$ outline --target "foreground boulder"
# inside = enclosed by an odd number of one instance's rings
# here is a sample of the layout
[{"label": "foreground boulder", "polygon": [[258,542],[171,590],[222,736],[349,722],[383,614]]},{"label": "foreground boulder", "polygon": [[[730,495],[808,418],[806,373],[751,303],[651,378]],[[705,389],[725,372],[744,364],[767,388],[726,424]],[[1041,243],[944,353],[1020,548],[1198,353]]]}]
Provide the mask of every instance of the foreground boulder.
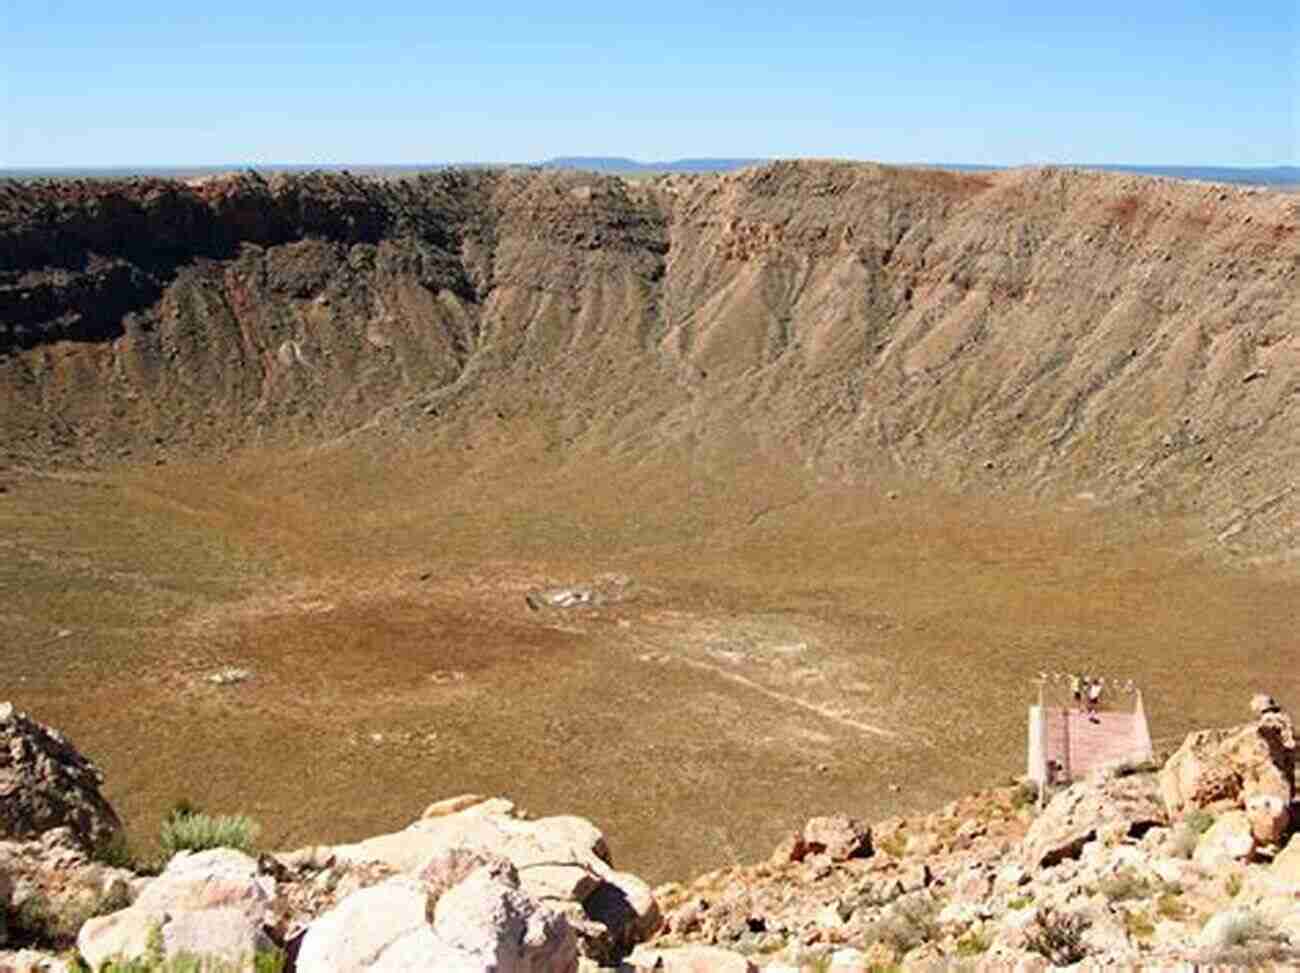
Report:
[{"label": "foreground boulder", "polygon": [[77,949],[93,970],[107,962],[143,960],[159,952],[168,960],[183,956],[195,956],[231,964],[249,963],[254,955],[274,948],[263,927],[276,891],[273,880],[258,874],[257,862],[243,853],[229,849],[217,849],[212,851],[176,854],[162,874],[144,886],[131,907],[85,922],[77,938]]},{"label": "foreground boulder", "polygon": [[1193,857],[1196,864],[1208,869],[1213,869],[1235,862],[1248,860],[1254,851],[1256,844],[1249,819],[1245,813],[1240,811],[1230,811],[1218,817],[1197,843]]},{"label": "foreground boulder", "polygon": [[508,862],[498,861],[475,868],[460,881],[446,889],[414,878],[398,877],[356,892],[312,924],[303,940],[295,968],[302,973],[402,973],[433,970],[460,973],[574,973],[579,966],[575,934],[562,914],[551,910],[521,890],[517,872]]},{"label": "foreground boulder", "polygon": [[1149,829],[1166,823],[1167,816],[1154,782],[1147,774],[1119,777],[1099,775],[1073,785],[1055,796],[1029,828],[1022,845],[1023,863],[1032,869],[1052,867],[1067,859],[1077,859],[1087,843],[1097,840],[1112,844],[1128,838],[1139,838]]},{"label": "foreground boulder", "polygon": [[[611,965],[659,926],[660,910],[650,887],[636,876],[614,869],[604,835],[587,820],[570,815],[528,820],[519,815],[510,801],[468,795],[432,804],[420,819],[403,830],[328,849],[309,849],[277,856],[282,865],[300,868],[304,861],[326,861],[334,872],[368,870],[374,875],[415,878],[431,887],[446,888],[464,879],[471,867],[494,861],[506,861],[516,870],[520,892],[564,915],[577,935],[583,956]],[[302,881],[315,882],[308,874]]]},{"label": "foreground boulder", "polygon": [[857,820],[844,815],[811,818],[806,824],[802,832],[802,843],[807,854],[825,854],[833,861],[844,861],[855,858],[869,857],[872,852],[871,830]]},{"label": "foreground boulder", "polygon": [[1293,826],[1291,810],[1295,795],[1296,743],[1292,721],[1269,697],[1260,695],[1251,703],[1259,718],[1254,722],[1229,730],[1202,730],[1189,735],[1160,771],[1160,788],[1169,815],[1176,816],[1195,810],[1221,811],[1236,808],[1250,812],[1255,838],[1265,844],[1277,844]]},{"label": "foreground boulder", "polygon": [[94,764],[79,753],[61,733],[17,711],[11,703],[0,703],[0,840],[27,840],[55,828],[65,827],[88,848],[101,847],[121,833],[121,822],[99,789],[104,778]]},{"label": "foreground boulder", "polygon": [[54,828],[29,841],[0,841],[0,945],[5,944],[7,937],[49,948],[60,948],[72,942],[86,918],[130,905],[140,880],[129,870],[108,866],[93,860],[84,844],[69,828]]}]

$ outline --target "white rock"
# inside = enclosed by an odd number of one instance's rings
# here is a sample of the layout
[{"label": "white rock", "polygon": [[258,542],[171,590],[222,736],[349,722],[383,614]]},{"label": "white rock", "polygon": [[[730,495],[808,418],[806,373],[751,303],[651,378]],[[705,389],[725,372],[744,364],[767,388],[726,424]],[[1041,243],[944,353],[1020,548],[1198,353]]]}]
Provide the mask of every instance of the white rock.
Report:
[{"label": "white rock", "polygon": [[1291,816],[1288,803],[1276,794],[1260,793],[1246,795],[1245,808],[1255,840],[1262,845],[1276,845],[1284,838],[1290,825]]},{"label": "white rock", "polygon": [[830,960],[829,973],[862,973],[871,967],[867,954],[861,950],[854,948],[841,948],[832,953]]},{"label": "white rock", "polygon": [[183,956],[198,956],[236,966],[248,963],[256,954],[273,949],[273,944],[265,934],[259,921],[251,921],[244,910],[237,908],[215,908],[211,909],[178,911],[168,915],[167,920],[161,927],[164,956],[168,958]]},{"label": "white rock", "polygon": [[71,962],[68,958],[29,949],[25,949],[15,952],[0,951],[0,973],[77,973]]},{"label": "white rock", "polygon": [[1214,914],[1203,926],[1197,939],[1198,946],[1213,951],[1239,945],[1246,932],[1256,927],[1259,918],[1249,909],[1232,908]]},{"label": "white rock", "polygon": [[[429,897],[429,909],[441,895],[479,869],[485,867],[511,873],[515,872],[514,866],[509,860],[477,848],[453,848],[444,849],[436,853],[421,868],[416,876],[423,884]],[[511,881],[517,883],[518,875],[514,873]]]},{"label": "white rock", "polygon": [[601,885],[602,878],[588,868],[578,865],[565,865],[543,864],[526,867],[519,872],[522,887],[529,894],[540,899],[556,899],[581,902]]},{"label": "white rock", "polygon": [[439,940],[483,961],[485,969],[508,973],[571,973],[577,968],[577,944],[573,931],[565,917],[532,899],[490,869],[480,869],[442,896],[435,907],[433,921],[434,932]]},{"label": "white rock", "polygon": [[938,914],[937,921],[944,926],[964,928],[976,921],[980,916],[980,911],[977,905],[967,902],[952,902],[942,908]]},{"label": "white rock", "polygon": [[426,915],[428,895],[423,884],[412,878],[396,878],[353,893],[311,924],[303,940],[296,964],[299,973],[349,973],[382,968],[375,963],[395,942],[412,933],[426,931],[432,939]]},{"label": "white rock", "polygon": [[827,903],[816,913],[815,921],[818,926],[824,929],[836,929],[842,927],[845,923],[836,903]]},{"label": "white rock", "polygon": [[1020,864],[1012,862],[1001,867],[996,874],[994,882],[994,893],[1004,894],[1008,893],[1027,883],[1030,879],[1028,872]]},{"label": "white rock", "polygon": [[248,855],[233,849],[214,849],[196,853],[180,852],[170,860],[162,874],[144,886],[132,907],[159,912],[231,907],[238,907],[259,918],[274,896],[275,887],[273,879],[259,875],[256,861]]},{"label": "white rock", "polygon": [[1169,884],[1184,884],[1190,881],[1193,870],[1189,863],[1183,860],[1168,858],[1156,858],[1149,863],[1150,870],[1163,882]]},{"label": "white rock", "polygon": [[77,949],[92,970],[97,970],[111,960],[142,957],[149,951],[151,936],[161,927],[158,918],[152,913],[128,909],[107,916],[89,919],[83,925],[77,937]]},{"label": "white rock", "polygon": [[1250,822],[1244,811],[1230,811],[1218,817],[1198,842],[1193,858],[1197,865],[1207,868],[1215,868],[1236,861],[1248,859],[1256,845]]},{"label": "white rock", "polygon": [[136,960],[148,954],[154,937],[160,937],[165,959],[188,954],[238,963],[271,946],[262,929],[275,889],[273,880],[258,875],[256,862],[247,855],[225,848],[195,854],[183,853],[174,856],[162,874],[143,886],[133,904],[125,910],[84,922],[77,938],[77,948],[93,970],[109,960]]},{"label": "white rock", "polygon": [[466,810],[485,803],[488,799],[484,796],[476,794],[465,794],[431,803],[420,816],[425,819],[440,817],[462,812]]}]

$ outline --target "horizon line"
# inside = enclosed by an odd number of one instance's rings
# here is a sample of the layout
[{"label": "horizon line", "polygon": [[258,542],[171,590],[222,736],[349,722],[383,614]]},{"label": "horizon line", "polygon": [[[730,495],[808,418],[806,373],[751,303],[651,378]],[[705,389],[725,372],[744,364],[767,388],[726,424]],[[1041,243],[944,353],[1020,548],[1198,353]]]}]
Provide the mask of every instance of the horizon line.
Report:
[{"label": "horizon line", "polygon": [[1011,163],[981,163],[916,161],[898,162],[867,158],[828,156],[686,156],[645,161],[631,156],[582,154],[554,156],[534,161],[467,160],[451,161],[392,162],[358,161],[302,162],[245,161],[178,163],[116,163],[88,164],[64,163],[0,165],[0,172],[30,172],[217,169],[221,170],[270,168],[310,170],[316,168],[343,169],[347,168],[392,169],[448,168],[539,167],[561,163],[627,163],[647,169],[692,163],[744,166],[797,161],[820,161],[873,164],[907,167],[986,169],[1047,168],[1097,168],[1118,167],[1128,169],[1215,169],[1246,172],[1300,170],[1300,161],[1252,165],[1213,163],[1140,163],[1095,161],[1079,162],[1030,161]]}]

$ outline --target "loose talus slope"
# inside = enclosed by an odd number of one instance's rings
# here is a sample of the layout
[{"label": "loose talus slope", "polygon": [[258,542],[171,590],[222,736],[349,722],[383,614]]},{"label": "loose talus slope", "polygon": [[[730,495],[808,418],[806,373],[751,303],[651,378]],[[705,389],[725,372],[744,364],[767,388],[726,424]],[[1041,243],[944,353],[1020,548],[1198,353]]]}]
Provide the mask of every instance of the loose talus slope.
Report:
[{"label": "loose talus slope", "polygon": [[580,173],[473,171],[381,182],[340,175],[223,178],[190,185],[157,180],[0,184],[0,406],[5,460],[30,466],[218,452],[252,442],[324,442],[361,428],[452,441],[506,417],[534,426],[558,453],[577,447],[636,458],[679,455],[681,446],[730,458],[769,453],[847,477],[904,473],[965,490],[1074,494],[1197,516],[1205,540],[1235,552],[1292,558],[1300,547],[1300,199],[1282,194],[1122,175],[1038,169],[974,175],[851,164],[792,162],[717,176],[671,176],[640,184]]}]

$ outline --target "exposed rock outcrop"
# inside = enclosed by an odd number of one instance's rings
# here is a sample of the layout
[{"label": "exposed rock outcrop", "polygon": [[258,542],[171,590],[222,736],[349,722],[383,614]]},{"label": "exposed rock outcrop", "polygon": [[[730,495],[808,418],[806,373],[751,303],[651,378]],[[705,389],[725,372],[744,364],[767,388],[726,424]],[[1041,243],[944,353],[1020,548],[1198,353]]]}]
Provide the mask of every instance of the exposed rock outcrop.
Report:
[{"label": "exposed rock outcrop", "polygon": [[121,824],[115,812],[99,791],[104,778],[98,768],[84,756],[58,731],[39,723],[7,702],[0,704],[0,840],[27,840],[55,828],[66,828],[89,849],[103,846],[121,832]]},{"label": "exposed rock outcrop", "polygon": [[428,884],[411,878],[395,878],[353,894],[312,924],[305,937],[296,963],[300,973],[397,973],[436,970],[452,973],[573,973],[578,967],[577,941],[565,918],[522,891],[516,871],[506,862],[480,866],[432,901]]},{"label": "exposed rock outcrop", "polygon": [[[607,445],[606,414],[629,415],[649,442],[675,440],[674,413],[690,404],[693,435],[781,434],[799,456],[862,474],[897,465],[944,484],[986,490],[987,469],[969,457],[996,455],[998,489],[1096,494],[1108,500],[1169,495],[1231,548],[1292,552],[1300,541],[1300,494],[1292,486],[1300,445],[1294,394],[1297,212],[1288,194],[1056,168],[970,173],[795,160],[714,176],[672,176],[636,183],[584,173],[454,169],[394,180],[331,174],[233,175],[187,183],[159,179],[0,181],[0,434],[24,461],[38,466],[227,451],[251,438],[315,443],[382,417],[388,432],[489,415],[524,393],[580,438]],[[945,407],[957,388],[965,409]]]},{"label": "exposed rock outcrop", "polygon": [[445,887],[460,879],[472,865],[484,860],[505,859],[517,870],[521,891],[565,914],[576,930],[584,955],[612,963],[658,926],[659,908],[648,886],[636,876],[614,869],[604,835],[587,820],[566,815],[529,821],[516,813],[513,803],[505,800],[461,797],[437,803],[404,830],[329,849],[327,855],[335,864],[376,869],[388,874],[412,876]]},{"label": "exposed rock outcrop", "polygon": [[872,854],[871,833],[869,828],[858,821],[845,815],[837,815],[812,819],[806,823],[802,833],[802,844],[806,854],[824,854],[834,861],[843,861],[854,858],[866,858]]},{"label": "exposed rock outcrop", "polygon": [[[1261,854],[1245,809],[1220,810],[1200,840],[1187,824],[1169,820],[1156,770],[1141,768],[1110,768],[1059,792],[1040,813],[1025,788],[1009,788],[973,795],[929,816],[881,821],[873,826],[873,856],[835,861],[824,855],[791,855],[804,842],[802,831],[762,865],[729,869],[657,890],[666,911],[664,928],[632,956],[654,955],[656,949],[697,944],[723,948],[773,973],[806,973],[810,970],[939,969],[959,963],[981,970],[1041,970],[1086,960],[1089,964],[1167,967],[1190,961],[1300,969],[1300,890],[1289,845],[1271,864]],[[1207,919],[1221,915],[1210,932],[1201,930]]]},{"label": "exposed rock outcrop", "polygon": [[148,958],[158,951],[165,960],[188,955],[209,957],[229,963],[249,962],[257,952],[266,952],[274,945],[263,928],[275,893],[275,882],[259,874],[256,860],[229,848],[204,852],[177,854],[160,875],[145,885],[131,907],[85,922],[77,938],[77,948],[94,970],[110,960],[132,961]]},{"label": "exposed rock outcrop", "polygon": [[133,900],[143,881],[127,869],[109,866],[92,860],[84,845],[69,828],[56,828],[43,833],[37,838],[24,842],[0,841],[0,946],[9,938],[29,944],[56,945],[74,939],[82,923],[91,916],[123,907]]},{"label": "exposed rock outcrop", "polygon": [[1112,841],[1140,837],[1153,827],[1166,824],[1168,820],[1154,782],[1148,774],[1124,777],[1094,777],[1071,787],[1054,797],[1030,828],[1023,842],[1023,862],[1029,868],[1049,868],[1069,858],[1078,858],[1086,844],[1095,840]]},{"label": "exposed rock outcrop", "polygon": [[1295,796],[1296,743],[1292,720],[1270,697],[1260,694],[1251,701],[1258,718],[1255,722],[1229,730],[1205,730],[1192,733],[1164,765],[1158,777],[1168,813],[1173,817],[1190,811],[1238,809],[1245,812],[1257,843],[1278,844],[1293,827],[1291,817]]},{"label": "exposed rock outcrop", "polygon": [[[964,962],[979,970],[1041,970],[1085,961],[1102,965],[1251,964],[1300,969],[1300,833],[1277,851],[1260,843],[1250,811],[1215,797],[1211,826],[1190,845],[1187,821],[1169,821],[1161,794],[1160,771],[1132,768],[1096,774],[1059,792],[1040,813],[1024,785],[971,795],[929,815],[864,824],[845,816],[812,819],[763,864],[725,869],[655,890],[612,867],[604,836],[590,822],[572,816],[528,820],[509,801],[469,795],[438,801],[405,830],[349,844],[253,857],[231,850],[179,854],[152,880],[95,864],[70,828],[53,829],[34,841],[0,843],[0,947],[0,969],[61,970],[59,957],[14,940],[21,903],[70,891],[81,880],[121,897],[124,907],[81,922],[76,949],[94,969],[106,962],[196,956],[247,968],[257,952],[284,947],[300,973],[588,973],[601,967],[631,973],[807,973],[815,969],[859,973],[881,967],[923,970]],[[1259,729],[1226,732],[1228,759],[1252,748],[1236,746]],[[1270,780],[1268,772],[1242,772],[1247,781]]]}]

